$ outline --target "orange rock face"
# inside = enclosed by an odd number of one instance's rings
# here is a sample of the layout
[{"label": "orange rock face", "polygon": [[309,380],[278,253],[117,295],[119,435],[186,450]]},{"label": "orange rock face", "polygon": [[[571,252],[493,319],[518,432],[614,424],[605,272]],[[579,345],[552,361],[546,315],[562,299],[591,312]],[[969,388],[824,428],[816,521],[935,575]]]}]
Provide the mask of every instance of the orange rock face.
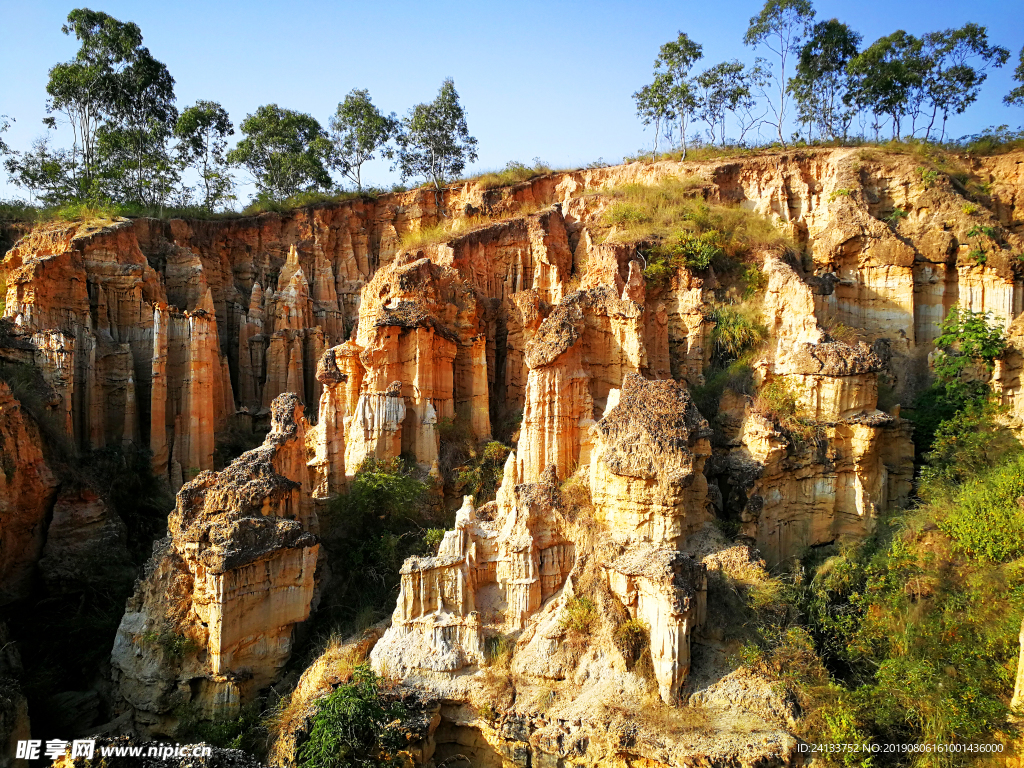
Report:
[{"label": "orange rock face", "polygon": [[41,451],[41,436],[33,420],[26,414],[6,383],[0,382],[0,495],[0,603],[4,604],[28,595],[33,568],[43,549],[48,515],[56,494],[57,482]]},{"label": "orange rock face", "polygon": [[[705,163],[644,163],[547,175],[501,190],[465,183],[436,196],[428,189],[231,221],[123,221],[105,227],[55,226],[28,233],[9,253],[6,316],[20,328],[17,359],[37,366],[56,394],[51,409],[82,449],[130,442],[151,447],[154,468],[180,491],[171,531],[128,612],[114,653],[121,688],[140,729],[173,731],[173,709],[187,699],[209,713],[228,713],[275,675],[290,651],[291,631],[311,610],[317,552],[314,499],[341,493],[366,458],[412,457],[423,470],[435,470],[441,451],[439,425],[457,419],[477,443],[500,437],[513,447],[494,505],[467,500],[436,557],[407,562],[393,623],[373,659],[403,674],[444,673],[453,686],[477,670],[486,634],[501,630],[521,639],[521,673],[564,680],[567,670],[543,659],[559,650],[558,615],[575,592],[585,564],[628,616],[648,625],[658,692],[674,702],[691,669],[690,641],[698,636],[707,612],[704,565],[692,545],[713,517],[728,518],[771,565],[784,563],[805,547],[866,536],[878,515],[907,502],[913,470],[909,428],[898,412],[928,380],[928,355],[952,304],[991,313],[1007,325],[1024,310],[1020,233],[1012,226],[1024,208],[1019,154],[971,163],[991,182],[991,206],[970,208],[948,178],[925,184],[913,158],[840,149],[782,153]],[[763,347],[750,354],[751,376],[711,403],[706,376],[715,351],[714,306],[744,300],[730,271],[677,269],[663,285],[645,280],[646,246],[616,243],[602,217],[614,201],[600,189],[694,178],[688,194],[760,213],[801,248],[750,254],[761,268],[751,305],[769,332]],[[12,575],[30,566],[42,546],[27,510],[53,501],[37,456],[18,444],[6,492],[18,520],[0,532]],[[236,414],[275,424],[267,445],[219,473],[212,473],[217,436]],[[1024,333],[1017,324],[993,380],[1007,404],[1024,414]],[[563,482],[583,484],[592,502],[588,528],[563,516]],[[205,653],[175,660],[144,638],[181,631]],[[974,256],[976,226],[1001,228],[984,265]],[[451,231],[434,243],[403,248],[403,236],[442,224]],[[12,411],[0,433],[36,439]],[[594,677],[628,682],[625,668],[586,667]],[[790,421],[770,406],[771,396],[787,400]],[[317,416],[309,427],[298,409]]]}]

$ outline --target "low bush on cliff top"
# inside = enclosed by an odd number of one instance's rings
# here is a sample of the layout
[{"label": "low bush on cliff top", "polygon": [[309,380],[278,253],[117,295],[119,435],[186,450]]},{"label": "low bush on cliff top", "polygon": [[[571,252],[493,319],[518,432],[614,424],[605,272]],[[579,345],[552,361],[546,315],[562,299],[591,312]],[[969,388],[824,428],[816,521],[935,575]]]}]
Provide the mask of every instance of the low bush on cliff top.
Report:
[{"label": "low bush on cliff top", "polygon": [[497,171],[489,171],[463,180],[468,183],[475,183],[486,190],[507,186],[530,180],[537,177],[555,172],[553,168],[539,159],[535,157],[532,167],[518,161],[511,161],[507,163],[504,169]]}]

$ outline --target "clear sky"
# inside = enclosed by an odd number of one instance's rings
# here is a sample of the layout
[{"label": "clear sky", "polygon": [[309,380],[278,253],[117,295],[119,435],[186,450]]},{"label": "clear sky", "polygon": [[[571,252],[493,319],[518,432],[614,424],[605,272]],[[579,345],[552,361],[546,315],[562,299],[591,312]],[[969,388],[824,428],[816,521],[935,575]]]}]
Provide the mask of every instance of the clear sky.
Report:
[{"label": "clear sky", "polygon": [[[222,102],[236,125],[260,104],[272,103],[310,113],[325,125],[337,104],[351,88],[367,88],[380,108],[403,115],[413,104],[433,99],[444,77],[452,77],[468,114],[470,132],[478,138],[480,159],[473,170],[501,168],[510,160],[528,162],[536,156],[556,167],[575,167],[600,158],[613,162],[652,143],[636,117],[631,94],[648,81],[659,46],[684,31],[704,47],[705,57],[696,70],[733,57],[750,63],[756,54],[741,43],[750,16],[757,12],[764,0],[709,0],[605,2],[366,2],[263,2],[91,0],[87,6],[141,26],[145,44],[175,77],[179,109],[201,99]],[[864,35],[865,44],[900,28],[916,34],[973,21],[988,26],[991,41],[1012,49],[1011,64],[991,74],[978,101],[965,115],[950,121],[953,137],[1001,124],[1024,125],[1024,110],[1005,107],[1000,100],[1011,88],[1011,73],[1024,40],[1024,15],[1021,0],[859,0],[855,3],[816,0],[818,19],[837,17]],[[28,149],[32,139],[43,133],[48,68],[74,56],[78,42],[59,31],[74,2],[0,0],[0,18],[5,32],[0,50],[0,113],[17,119],[4,138],[16,149]],[[397,180],[384,162],[364,168],[364,181],[383,185]],[[0,169],[0,198],[23,196]],[[55,137],[70,142],[66,127]]]}]

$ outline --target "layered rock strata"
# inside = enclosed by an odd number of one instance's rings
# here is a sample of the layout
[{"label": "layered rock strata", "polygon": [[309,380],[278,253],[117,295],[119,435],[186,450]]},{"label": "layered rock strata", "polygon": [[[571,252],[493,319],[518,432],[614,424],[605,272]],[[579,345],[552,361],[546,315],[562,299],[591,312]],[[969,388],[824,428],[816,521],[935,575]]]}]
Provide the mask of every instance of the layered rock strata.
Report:
[{"label": "layered rock strata", "polygon": [[[806,547],[865,536],[880,513],[906,502],[913,471],[908,426],[898,413],[928,381],[928,353],[952,304],[990,313],[1006,325],[1022,312],[1019,155],[969,162],[992,194],[968,201],[954,178],[919,173],[917,158],[843,149],[785,153],[704,163],[662,162],[553,174],[494,191],[469,183],[438,194],[422,190],[231,221],[138,221],[46,227],[26,234],[7,255],[7,319],[16,326],[0,358],[36,366],[53,393],[46,407],[81,449],[132,443],[152,449],[154,468],[181,491],[171,527],[126,615],[114,654],[120,688],[140,729],[168,733],[183,701],[208,713],[228,713],[275,674],[313,600],[316,541],[312,498],[342,493],[364,459],[404,456],[431,470],[439,456],[438,422],[463,421],[474,439],[517,439],[494,505],[466,501],[437,556],[407,562],[392,627],[373,658],[410,677],[440,675],[465,705],[488,638],[500,632],[518,638],[514,669],[530,680],[577,686],[583,702],[603,685],[641,686],[612,654],[595,651],[570,668],[561,617],[572,599],[599,591],[606,606],[648,626],[655,679],[661,698],[673,702],[693,676],[691,645],[707,615],[703,567],[691,544],[712,516],[731,517],[772,566]],[[686,194],[740,206],[769,218],[795,245],[755,255],[767,279],[759,312],[771,336],[744,391],[727,391],[718,404],[714,452],[687,390],[705,385],[715,328],[708,304],[742,300],[730,275],[679,268],[662,287],[644,283],[645,250],[608,239],[602,216],[612,201],[599,189],[693,177]],[[44,551],[30,520],[45,520],[56,496],[19,443],[4,497],[17,512],[9,558],[13,585]],[[51,522],[53,553],[71,552],[78,527],[115,543],[117,528],[92,501],[64,494]],[[213,474],[216,438],[236,414],[275,422],[271,441],[219,474]],[[532,723],[487,742],[582,763],[576,725],[560,733]],[[995,382],[1007,403],[1020,412],[1024,348],[1013,325],[1010,351],[996,367]],[[442,223],[449,232],[441,241],[403,250],[403,236]],[[566,498],[575,483],[594,501],[583,525]],[[447,711],[452,745],[468,725],[490,734],[474,717]],[[5,430],[38,443],[10,409]],[[305,429],[298,407],[318,411],[316,428]],[[277,407],[286,391],[294,434]],[[787,416],[771,405],[781,398],[794,405]],[[880,381],[889,401],[879,409]]]},{"label": "layered rock strata", "polygon": [[873,530],[878,515],[906,503],[913,476],[913,451],[908,422],[878,409],[878,378],[884,363],[863,341],[854,345],[832,340],[815,319],[813,288],[786,262],[768,255],[763,264],[768,280],[762,312],[772,337],[769,352],[755,363],[755,375],[776,401],[793,397],[795,413],[781,424],[767,400],[727,397],[722,402],[728,450],[715,459],[725,469],[730,494],[723,502],[739,515],[742,533],[755,543],[770,564],[778,564],[806,547],[865,537]]},{"label": "layered rock strata", "polygon": [[308,617],[313,603],[319,544],[305,449],[306,424],[297,395],[284,393],[272,404],[272,428],[262,447],[247,452],[221,472],[203,472],[183,486],[169,521],[169,537],[159,542],[121,622],[112,657],[119,694],[132,710],[136,729],[149,734],[173,734],[183,705],[208,718],[230,717],[254,693],[272,682],[290,655],[295,627]]}]

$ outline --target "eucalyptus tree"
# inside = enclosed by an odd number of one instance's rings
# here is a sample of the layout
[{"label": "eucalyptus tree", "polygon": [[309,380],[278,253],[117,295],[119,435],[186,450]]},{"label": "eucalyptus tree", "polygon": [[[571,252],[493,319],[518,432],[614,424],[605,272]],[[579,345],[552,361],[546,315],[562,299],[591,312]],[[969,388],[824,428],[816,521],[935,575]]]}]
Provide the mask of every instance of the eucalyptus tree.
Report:
[{"label": "eucalyptus tree", "polygon": [[924,95],[925,74],[928,68],[922,40],[902,30],[878,39],[852,59],[846,67],[853,80],[847,99],[857,107],[866,109],[876,116],[875,124],[876,140],[880,126],[877,116],[885,116],[892,120],[892,138],[901,139],[903,120],[909,116],[914,120],[920,113]]},{"label": "eucalyptus tree", "polygon": [[172,158],[169,143],[173,135],[178,114],[175,104],[174,81],[165,65],[155,59],[146,47],[138,46],[130,53],[129,63],[120,73],[116,90],[112,93],[106,119],[96,132],[98,157],[103,171],[105,190],[111,198],[125,202],[135,202],[150,206],[164,203],[179,180],[177,166]]},{"label": "eucalyptus tree", "polygon": [[11,118],[5,115],[0,115],[0,155],[7,154],[11,152],[10,148],[2,138],[2,134],[8,130],[10,126]]},{"label": "eucalyptus tree", "polygon": [[708,132],[711,143],[715,143],[717,132],[722,144],[726,143],[726,113],[731,112],[737,115],[740,131],[740,142],[753,123],[754,119],[743,119],[743,115],[751,115],[756,102],[753,92],[755,85],[763,85],[766,75],[760,63],[750,69],[737,60],[714,65],[695,78],[699,116],[708,126]]},{"label": "eucalyptus tree", "polygon": [[777,91],[777,103],[769,97],[768,104],[775,117],[773,124],[777,129],[779,141],[785,143],[783,131],[786,118],[787,102],[787,68],[793,56],[799,51],[802,38],[809,34],[815,13],[810,0],[767,0],[759,14],[751,18],[744,39],[744,44],[755,47],[763,46],[777,56],[779,66],[777,70],[773,69],[771,78],[775,83]]},{"label": "eucalyptus tree", "polygon": [[415,105],[403,120],[398,137],[397,167],[403,179],[421,177],[432,184],[438,193],[448,183],[461,175],[467,163],[477,160],[477,139],[469,134],[465,110],[461,104],[452,79],[447,77],[433,102]]},{"label": "eucalyptus tree", "polygon": [[846,67],[858,53],[861,36],[844,23],[832,19],[815,24],[801,50],[795,76],[789,81],[788,90],[796,101],[798,122],[817,127],[821,135],[833,139],[845,138],[856,112],[847,101],[852,88],[852,81]]},{"label": "eucalyptus tree", "polygon": [[697,102],[694,82],[689,73],[695,63],[703,57],[703,47],[680,31],[676,39],[661,46],[658,56],[655,61],[655,77],[666,77],[668,81],[668,94],[670,109],[679,129],[683,158],[685,159],[687,149],[686,138],[687,125],[697,109]]},{"label": "eucalyptus tree", "polygon": [[672,107],[672,88],[670,76],[663,74],[657,74],[652,82],[633,94],[637,109],[637,114],[644,126],[654,125],[654,140],[653,157],[657,160],[658,150],[658,141],[664,125],[676,117]]},{"label": "eucalyptus tree", "polygon": [[13,152],[5,159],[4,166],[13,183],[29,192],[30,199],[46,205],[57,205],[74,200],[77,196],[77,189],[75,177],[75,160],[71,152],[65,149],[53,149],[50,145],[50,136],[44,136],[35,140],[30,151]]},{"label": "eucalyptus tree", "polygon": [[310,115],[269,104],[260,107],[241,122],[240,129],[245,137],[225,156],[228,163],[243,166],[250,172],[261,195],[276,199],[287,198],[300,192],[331,188],[332,184],[328,168],[331,162],[333,148],[327,135],[317,120]]},{"label": "eucalyptus tree", "polygon": [[1014,105],[1024,107],[1024,47],[1022,47],[1019,57],[1019,63],[1014,72],[1014,79],[1019,85],[1010,91],[1008,95],[1004,97],[1004,102],[1008,105]]},{"label": "eucalyptus tree", "polygon": [[233,126],[226,111],[219,103],[201,100],[183,110],[178,118],[174,132],[178,142],[176,148],[179,164],[184,168],[193,167],[199,176],[198,187],[202,195],[203,205],[209,213],[233,199],[233,180],[225,153],[228,137],[234,134]]},{"label": "eucalyptus tree", "polygon": [[950,114],[961,114],[976,100],[981,87],[987,78],[987,68],[1001,68],[1009,59],[1010,51],[1002,46],[989,44],[986,27],[968,22],[961,28],[928,33],[922,37],[925,68],[923,78],[924,102],[931,110],[924,136],[929,139],[936,121],[941,116],[940,142],[944,139],[946,123]]},{"label": "eucalyptus tree", "polygon": [[394,113],[385,116],[372,102],[368,90],[353,89],[337,107],[336,114],[330,118],[330,133],[334,148],[334,164],[349,179],[355,183],[358,191],[362,191],[361,168],[364,163],[373,159],[378,151],[385,157],[391,158],[393,153],[387,146],[399,129],[399,122]]},{"label": "eucalyptus tree", "polygon": [[167,145],[177,115],[174,105],[174,82],[165,65],[155,59],[143,44],[142,32],[135,23],[120,21],[103,12],[82,8],[70,11],[61,32],[79,39],[80,47],[74,59],[54,66],[49,73],[47,110],[51,115],[43,122],[56,128],[56,115],[63,116],[72,129],[73,141],[71,150],[74,196],[81,198],[105,195],[128,201],[151,202],[165,194],[168,180],[173,180],[173,168],[168,156]]}]

